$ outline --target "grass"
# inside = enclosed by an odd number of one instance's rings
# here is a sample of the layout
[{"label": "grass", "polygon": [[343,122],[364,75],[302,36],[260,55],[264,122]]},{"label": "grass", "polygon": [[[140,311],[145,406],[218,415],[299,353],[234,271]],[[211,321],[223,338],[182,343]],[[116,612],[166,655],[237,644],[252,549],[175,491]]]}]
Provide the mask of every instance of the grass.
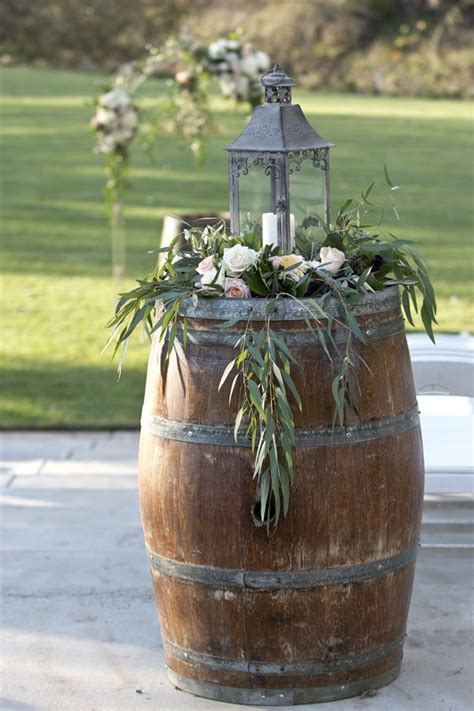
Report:
[{"label": "grass", "polygon": [[[3,102],[1,134],[3,165],[2,216],[2,344],[3,390],[0,402],[2,427],[138,427],[146,371],[147,343],[138,341],[130,349],[119,385],[110,355],[100,356],[105,337],[104,327],[113,307],[115,291],[110,275],[110,239],[102,201],[104,178],[101,158],[92,153],[93,139],[87,127],[92,107],[87,104],[99,78],[95,75],[24,68],[8,68],[1,71]],[[471,108],[469,103],[298,92],[297,97],[318,132],[335,143],[332,164],[333,206],[376,179],[383,185],[383,163],[387,163],[394,178],[406,186],[397,203],[403,220],[396,228],[400,236],[418,240],[430,263],[439,299],[441,331],[472,330],[472,215],[471,202],[472,168],[469,156],[472,145]],[[240,132],[246,115],[215,97],[214,104],[217,132],[207,139],[207,162],[199,168],[172,136],[160,139],[154,164],[139,148],[135,149],[127,210],[128,286],[133,277],[147,272],[152,264],[146,252],[159,244],[162,217],[167,213],[212,212],[227,208],[226,144]],[[148,83],[145,100],[152,103],[154,93],[163,89],[157,81]]]}]

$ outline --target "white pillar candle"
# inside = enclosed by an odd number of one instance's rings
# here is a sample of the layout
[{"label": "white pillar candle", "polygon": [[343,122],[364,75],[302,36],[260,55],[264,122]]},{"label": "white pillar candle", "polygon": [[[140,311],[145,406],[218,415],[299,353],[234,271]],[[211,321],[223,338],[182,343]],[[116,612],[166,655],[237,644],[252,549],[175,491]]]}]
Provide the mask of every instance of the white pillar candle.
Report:
[{"label": "white pillar candle", "polygon": [[295,245],[295,216],[291,212],[290,217],[290,235],[292,247],[292,249]]},{"label": "white pillar candle", "polygon": [[262,213],[262,241],[263,247],[268,245],[273,247],[278,246],[278,218],[276,214],[269,212],[271,213]]}]

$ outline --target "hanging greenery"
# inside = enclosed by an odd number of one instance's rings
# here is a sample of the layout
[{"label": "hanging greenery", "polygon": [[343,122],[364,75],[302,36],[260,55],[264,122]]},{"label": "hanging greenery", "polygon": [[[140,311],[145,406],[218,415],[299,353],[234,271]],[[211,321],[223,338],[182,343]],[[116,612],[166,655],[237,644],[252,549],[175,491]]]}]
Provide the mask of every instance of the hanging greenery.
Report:
[{"label": "hanging greenery", "polygon": [[[297,362],[285,342],[271,327],[275,306],[281,298],[297,301],[307,327],[321,345],[326,356],[338,369],[330,384],[334,405],[334,426],[344,426],[347,408],[357,413],[359,400],[358,369],[365,366],[353,344],[366,341],[353,310],[368,293],[399,285],[405,317],[413,325],[413,313],[420,313],[427,334],[433,341],[433,325],[436,321],[436,300],[425,263],[411,241],[398,239],[380,226],[383,206],[372,201],[373,182],[359,199],[348,199],[339,209],[334,225],[328,225],[318,216],[311,216],[297,229],[295,250],[288,254],[275,246],[262,246],[260,230],[251,225],[239,235],[227,235],[224,224],[212,228],[184,230],[184,248],[179,238],[159,251],[162,259],[150,276],[138,281],[138,286],[121,296],[109,326],[113,329],[109,343],[115,342],[115,352],[121,349],[120,370],[129,338],[140,323],[162,343],[165,363],[178,341],[187,349],[187,320],[182,305],[189,300],[216,298],[247,300],[248,316],[235,345],[236,355],[223,370],[220,388],[231,378],[229,401],[237,397],[238,403],[234,434],[237,440],[244,433],[251,441],[262,520],[276,527],[281,516],[288,512],[291,484],[294,475],[293,454],[295,439],[294,407],[301,409],[302,401],[292,375]],[[253,321],[253,304],[257,298],[266,301],[265,323]],[[336,327],[344,333],[344,340],[334,338]],[[385,171],[391,194],[397,189]],[[225,329],[236,326],[237,319],[224,324]],[[331,305],[335,301],[338,305],[337,318]]]}]

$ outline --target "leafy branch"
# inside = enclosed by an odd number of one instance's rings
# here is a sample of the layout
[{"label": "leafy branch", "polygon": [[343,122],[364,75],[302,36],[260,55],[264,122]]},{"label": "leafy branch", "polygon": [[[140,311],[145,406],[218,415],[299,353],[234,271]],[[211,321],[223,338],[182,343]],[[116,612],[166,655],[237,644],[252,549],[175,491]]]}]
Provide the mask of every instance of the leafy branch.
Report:
[{"label": "leafy branch", "polygon": [[160,254],[165,253],[163,260],[147,278],[137,281],[138,286],[128,292],[121,294],[113,317],[106,325],[113,330],[104,349],[105,351],[115,340],[114,356],[120,348],[121,352],[118,368],[119,377],[129,338],[138,326],[142,324],[146,333],[150,337],[156,332],[160,342],[167,344],[166,359],[171,354],[179,331],[180,320],[182,323],[183,343],[185,347],[187,338],[187,320],[180,316],[182,301],[192,295],[192,284],[196,277],[195,267],[196,259],[185,256],[174,262],[174,250],[179,238],[177,237],[166,247],[156,250]]},{"label": "leafy branch", "polygon": [[220,390],[232,372],[236,371],[230,388],[229,403],[232,399],[237,381],[241,381],[241,392],[234,430],[234,436],[237,442],[242,422],[245,422],[245,435],[250,438],[254,462],[254,471],[260,503],[260,518],[269,528],[271,524],[276,529],[282,513],[285,517],[289,509],[290,487],[293,476],[293,451],[295,440],[294,417],[290,403],[291,399],[301,411],[302,402],[291,373],[291,367],[298,364],[283,339],[271,329],[271,315],[276,301],[270,300],[267,305],[267,317],[262,330],[255,330],[250,317],[245,330],[236,345],[240,354],[226,366],[220,382]]},{"label": "leafy branch", "polygon": [[[267,526],[276,529],[282,513],[286,517],[289,505],[290,488],[294,473],[293,454],[295,435],[294,406],[302,411],[302,401],[293,378],[292,370],[298,363],[282,336],[276,334],[271,327],[271,319],[277,299],[268,299],[266,320],[261,330],[256,330],[250,313],[245,330],[236,343],[239,353],[225,368],[219,384],[219,391],[233,374],[229,392],[229,404],[235,394],[237,384],[240,380],[240,399],[234,427],[234,437],[237,442],[243,423],[245,435],[250,438],[254,462],[254,477],[257,481],[257,490],[260,503],[260,518]],[[332,394],[335,404],[333,427],[338,419],[340,426],[344,425],[346,404],[357,412],[360,391],[356,370],[357,360],[364,362],[354,351],[352,341],[354,335],[360,342],[365,342],[365,338],[343,297],[339,294],[342,304],[342,318],[337,318],[325,311],[320,302],[313,300],[302,301],[290,295],[300,305],[302,316],[309,330],[319,341],[330,362],[336,357],[340,362],[340,367],[332,383]],[[333,328],[337,325],[346,331],[345,352],[341,353],[333,336]],[[229,321],[221,327],[230,327],[236,321]]]}]

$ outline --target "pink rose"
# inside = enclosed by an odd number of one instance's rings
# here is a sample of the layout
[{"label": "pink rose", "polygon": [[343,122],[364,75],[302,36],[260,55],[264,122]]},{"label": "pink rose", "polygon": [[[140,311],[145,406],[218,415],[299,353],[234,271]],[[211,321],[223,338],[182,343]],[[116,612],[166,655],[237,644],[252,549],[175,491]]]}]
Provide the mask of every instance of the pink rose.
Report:
[{"label": "pink rose", "polygon": [[281,265],[281,258],[278,256],[274,256],[269,259],[269,260],[272,265],[272,267],[274,271],[278,271],[280,269]]},{"label": "pink rose", "polygon": [[185,85],[189,83],[192,77],[192,76],[189,70],[180,70],[175,76],[175,78],[178,83],[182,85]]},{"label": "pink rose", "polygon": [[202,260],[201,261],[198,265],[196,269],[196,270],[199,274],[203,275],[213,270],[214,269],[213,258],[212,256],[208,256]]},{"label": "pink rose", "polygon": [[225,297],[230,298],[238,298],[242,299],[251,297],[251,293],[249,288],[242,280],[234,278],[227,278],[225,284]]}]

